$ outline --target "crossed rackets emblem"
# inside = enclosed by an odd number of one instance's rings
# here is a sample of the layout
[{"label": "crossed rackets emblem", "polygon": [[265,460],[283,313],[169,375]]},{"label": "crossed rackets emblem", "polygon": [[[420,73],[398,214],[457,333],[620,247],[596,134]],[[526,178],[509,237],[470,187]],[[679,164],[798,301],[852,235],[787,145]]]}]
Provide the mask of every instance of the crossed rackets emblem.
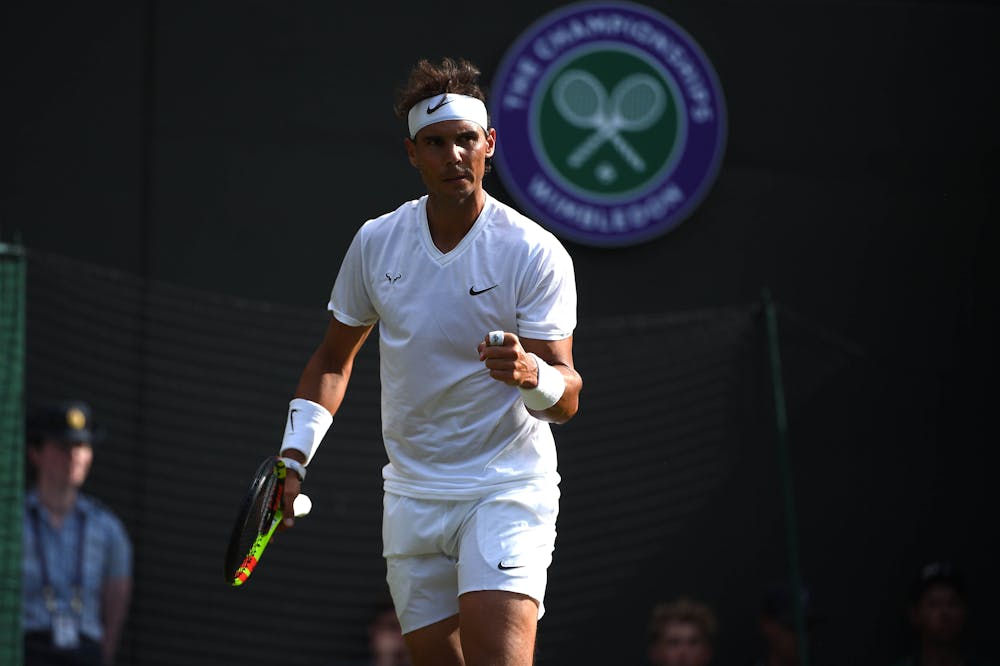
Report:
[{"label": "crossed rackets emblem", "polygon": [[621,132],[640,132],[652,126],[662,117],[666,107],[666,94],[661,83],[648,74],[636,73],[625,77],[614,86],[609,95],[602,83],[591,73],[578,69],[566,71],[553,84],[553,102],[560,115],[571,125],[578,128],[595,130],[571,151],[567,159],[569,166],[576,169],[581,168],[600,147],[609,142],[628,165],[641,174],[646,168],[645,162]]}]

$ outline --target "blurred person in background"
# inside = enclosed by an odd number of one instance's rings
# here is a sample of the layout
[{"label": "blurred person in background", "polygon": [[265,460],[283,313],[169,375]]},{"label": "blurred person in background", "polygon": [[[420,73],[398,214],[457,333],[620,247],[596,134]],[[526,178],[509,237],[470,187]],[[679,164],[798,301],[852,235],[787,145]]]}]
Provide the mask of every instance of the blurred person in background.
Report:
[{"label": "blurred person in background", "polygon": [[77,665],[93,666],[113,664],[131,599],[132,581],[132,546],[124,526],[111,510],[80,490],[91,469],[97,432],[92,425],[90,405],[79,400],[48,405],[29,413],[27,429],[27,458],[35,479],[25,497],[22,579],[22,626],[25,641],[24,666]]},{"label": "blurred person in background", "polygon": [[717,632],[717,621],[712,609],[705,604],[688,598],[680,598],[672,602],[656,605],[650,616],[648,658],[651,666],[708,666],[712,660],[714,643]]},{"label": "blurred person in background", "polygon": [[369,666],[407,666],[411,664],[402,633],[400,624],[393,605],[390,599],[386,599],[376,607],[368,628],[370,651],[370,657]]},{"label": "blurred person in background", "polygon": [[968,616],[966,589],[964,579],[950,562],[932,562],[922,567],[912,582],[906,610],[908,621],[916,632],[917,644],[912,654],[896,662],[893,666],[982,666],[986,664],[997,664],[995,660],[984,661],[969,654],[963,643]]},{"label": "blurred person in background", "polygon": [[[770,583],[764,593],[758,620],[758,628],[765,645],[764,656],[752,662],[756,666],[798,666],[800,662],[800,649],[796,618],[798,610],[795,595],[791,585],[782,581]],[[818,619],[809,588],[803,587],[799,593],[807,642]],[[809,662],[810,666],[816,663],[810,653]]]}]

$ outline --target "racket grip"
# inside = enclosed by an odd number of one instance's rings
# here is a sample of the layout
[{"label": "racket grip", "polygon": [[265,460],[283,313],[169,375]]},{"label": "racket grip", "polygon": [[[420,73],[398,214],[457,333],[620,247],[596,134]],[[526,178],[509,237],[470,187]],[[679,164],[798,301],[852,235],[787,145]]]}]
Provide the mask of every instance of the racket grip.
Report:
[{"label": "racket grip", "polygon": [[496,331],[490,331],[487,337],[489,346],[502,346],[504,342],[504,332],[500,330]]}]

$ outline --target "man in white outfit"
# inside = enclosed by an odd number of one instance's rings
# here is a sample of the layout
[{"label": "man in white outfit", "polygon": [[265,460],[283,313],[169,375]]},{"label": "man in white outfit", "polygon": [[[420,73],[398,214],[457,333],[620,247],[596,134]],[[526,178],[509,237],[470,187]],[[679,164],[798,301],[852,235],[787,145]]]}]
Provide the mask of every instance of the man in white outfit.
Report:
[{"label": "man in white outfit", "polygon": [[559,496],[556,451],[550,423],[564,423],[576,414],[582,381],[573,364],[572,337],[576,322],[576,290],[572,259],[556,238],[542,227],[489,195],[482,187],[496,145],[474,64],[445,58],[438,64],[420,60],[399,95],[395,112],[407,125],[406,152],[428,193],[362,225],[345,255],[327,306],[332,315],[325,337],[307,363],[290,406],[281,452],[291,470],[284,500],[291,507],[308,464],[343,400],[356,354],[377,322],[379,330],[383,438],[389,462],[384,468],[383,542],[389,587],[414,665],[531,664],[555,538]]}]

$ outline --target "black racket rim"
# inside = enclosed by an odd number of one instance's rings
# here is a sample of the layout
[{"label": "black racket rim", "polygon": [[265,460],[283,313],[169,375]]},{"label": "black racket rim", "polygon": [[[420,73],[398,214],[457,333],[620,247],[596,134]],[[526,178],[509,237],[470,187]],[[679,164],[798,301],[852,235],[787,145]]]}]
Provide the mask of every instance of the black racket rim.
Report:
[{"label": "black racket rim", "polygon": [[254,537],[266,531],[273,517],[272,501],[266,501],[277,482],[278,476],[276,470],[277,456],[271,456],[261,462],[255,473],[243,499],[229,538],[224,565],[226,582],[231,583],[237,575],[245,560],[247,553],[242,543],[247,533],[248,525],[254,525]]}]

